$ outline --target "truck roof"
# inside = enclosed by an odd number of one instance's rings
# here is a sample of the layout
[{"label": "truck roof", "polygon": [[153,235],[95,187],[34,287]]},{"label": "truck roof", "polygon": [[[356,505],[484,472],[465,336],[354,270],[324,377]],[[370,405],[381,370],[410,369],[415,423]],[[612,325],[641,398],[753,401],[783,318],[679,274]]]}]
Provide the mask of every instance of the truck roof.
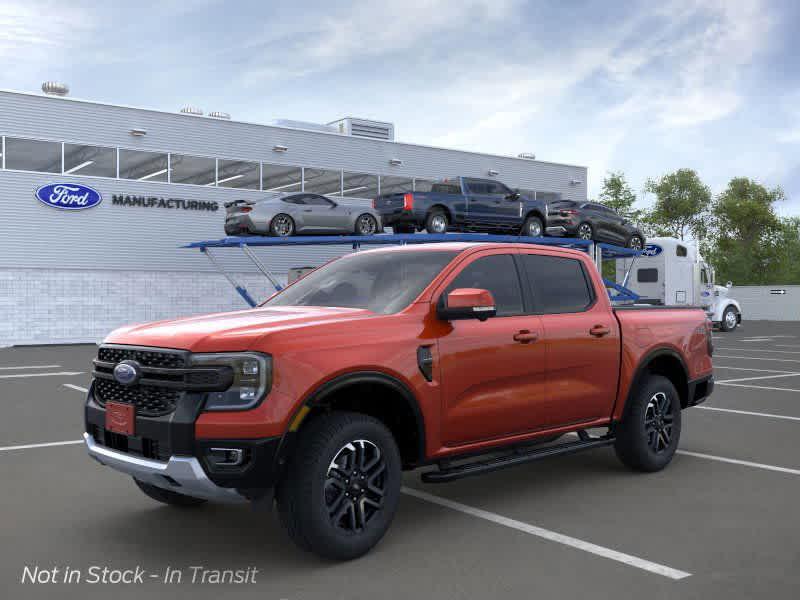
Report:
[{"label": "truck roof", "polygon": [[388,246],[360,251],[359,253],[370,252],[368,253],[384,252],[407,251],[429,251],[433,250],[461,252],[467,250],[506,248],[513,249],[528,249],[533,248],[556,251],[577,256],[586,256],[585,252],[579,250],[550,245],[512,242],[505,243],[499,242],[442,242],[438,243],[426,243],[410,245],[394,246]]}]

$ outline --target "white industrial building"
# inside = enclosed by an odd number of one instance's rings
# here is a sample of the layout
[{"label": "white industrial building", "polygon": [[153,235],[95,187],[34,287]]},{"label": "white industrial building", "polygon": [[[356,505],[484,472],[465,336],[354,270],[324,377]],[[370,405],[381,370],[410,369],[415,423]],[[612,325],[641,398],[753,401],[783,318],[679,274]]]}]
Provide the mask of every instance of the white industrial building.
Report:
[{"label": "white industrial building", "polygon": [[[434,179],[453,176],[494,177],[510,186],[532,191],[543,198],[587,199],[587,168],[526,158],[500,156],[395,142],[393,124],[349,118],[326,125],[287,121],[267,125],[237,121],[222,113],[187,108],[174,113],[72,99],[60,85],[45,85],[45,94],[0,91],[0,129],[2,157],[0,173],[0,345],[97,341],[121,324],[246,307],[240,297],[199,252],[178,248],[192,241],[223,238],[224,202],[242,198],[259,198],[266,190],[311,191],[368,202],[380,192],[422,190]],[[103,201],[85,210],[59,210],[36,199],[37,189],[54,184],[79,184],[94,189]],[[261,251],[261,257],[281,277],[292,267],[316,265],[345,247],[307,247]],[[266,293],[268,283],[241,254],[232,251],[221,259],[257,295]]]}]

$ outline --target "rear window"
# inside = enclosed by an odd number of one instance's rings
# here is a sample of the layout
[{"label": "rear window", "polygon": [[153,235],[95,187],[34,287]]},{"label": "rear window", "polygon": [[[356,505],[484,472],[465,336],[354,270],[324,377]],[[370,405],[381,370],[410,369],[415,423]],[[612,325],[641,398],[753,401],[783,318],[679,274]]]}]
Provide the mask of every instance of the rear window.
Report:
[{"label": "rear window", "polygon": [[578,312],[586,310],[594,301],[594,294],[580,260],[544,255],[523,254],[522,259],[523,267],[528,278],[538,313],[545,314],[552,314]]},{"label": "rear window", "polygon": [[461,194],[461,190],[460,185],[452,183],[436,183],[431,186],[431,192],[435,193],[450,194]]},{"label": "rear window", "polygon": [[642,283],[654,283],[658,281],[658,269],[654,268],[646,268],[642,269],[637,269],[637,282]]}]

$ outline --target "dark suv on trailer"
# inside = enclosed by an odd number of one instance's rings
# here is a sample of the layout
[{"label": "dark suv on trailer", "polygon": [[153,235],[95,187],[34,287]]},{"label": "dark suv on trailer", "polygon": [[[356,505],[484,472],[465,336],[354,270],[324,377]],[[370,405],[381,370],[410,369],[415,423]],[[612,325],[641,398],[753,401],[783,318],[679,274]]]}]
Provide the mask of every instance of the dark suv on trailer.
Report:
[{"label": "dark suv on trailer", "polygon": [[549,204],[546,231],[548,235],[560,235],[570,237],[575,237],[624,246],[639,250],[644,247],[645,237],[638,227],[611,209],[599,203],[564,200],[558,200]]}]

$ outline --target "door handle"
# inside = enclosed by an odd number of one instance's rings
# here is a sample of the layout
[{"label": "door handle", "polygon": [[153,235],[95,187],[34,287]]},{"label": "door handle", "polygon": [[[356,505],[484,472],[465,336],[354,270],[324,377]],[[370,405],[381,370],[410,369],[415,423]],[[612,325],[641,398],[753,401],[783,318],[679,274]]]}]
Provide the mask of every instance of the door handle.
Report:
[{"label": "door handle", "polygon": [[313,212],[313,209],[304,209],[303,212]]},{"label": "door handle", "polygon": [[599,324],[592,327],[589,331],[590,335],[597,337],[602,337],[609,334],[611,331],[609,327]]},{"label": "door handle", "polygon": [[537,341],[539,337],[538,333],[527,330],[521,330],[518,332],[513,335],[513,340],[524,344],[533,342]]}]

